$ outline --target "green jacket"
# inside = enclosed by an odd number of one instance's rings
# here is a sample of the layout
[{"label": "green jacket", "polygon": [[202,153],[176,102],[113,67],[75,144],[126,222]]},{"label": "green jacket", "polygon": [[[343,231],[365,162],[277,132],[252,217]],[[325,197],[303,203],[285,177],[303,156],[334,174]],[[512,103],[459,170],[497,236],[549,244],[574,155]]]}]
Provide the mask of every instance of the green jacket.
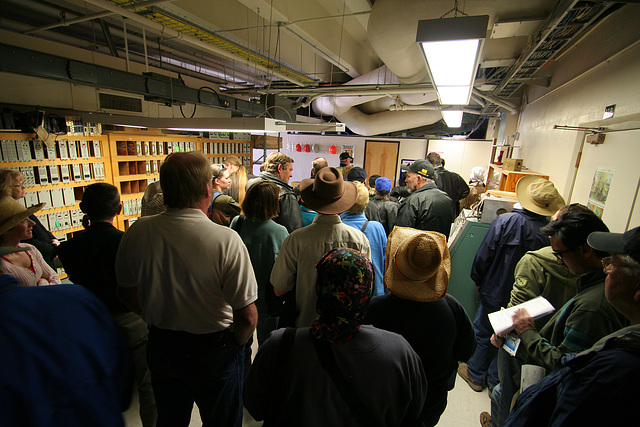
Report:
[{"label": "green jacket", "polygon": [[588,349],[601,338],[613,332],[626,326],[628,322],[623,316],[613,309],[605,298],[604,283],[606,276],[601,270],[581,276],[578,281],[578,294],[564,305],[539,332],[533,328],[522,331],[519,335],[528,353],[529,362],[544,367],[550,372],[560,360],[564,354],[578,352]]},{"label": "green jacket", "polygon": [[[514,274],[515,280],[511,293],[510,301],[508,307],[517,305],[532,299],[538,296],[542,296],[550,302],[556,310],[560,308],[577,293],[577,277],[571,274],[563,265],[559,263],[554,255],[549,245],[538,250],[527,252],[521,259],[516,266]],[[554,314],[550,314],[535,320],[536,327],[539,331]]]}]

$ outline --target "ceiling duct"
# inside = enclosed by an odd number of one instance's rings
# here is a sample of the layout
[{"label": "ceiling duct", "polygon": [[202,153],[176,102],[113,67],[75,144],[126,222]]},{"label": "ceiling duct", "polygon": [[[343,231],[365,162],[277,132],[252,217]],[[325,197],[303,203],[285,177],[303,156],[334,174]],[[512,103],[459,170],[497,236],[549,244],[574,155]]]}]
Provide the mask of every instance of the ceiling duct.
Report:
[{"label": "ceiling duct", "polygon": [[[410,84],[430,82],[424,60],[416,39],[416,32],[418,21],[422,16],[415,12],[424,9],[424,0],[408,0],[400,7],[392,0],[377,0],[373,5],[368,24],[368,39],[376,53],[386,65],[378,69],[352,80],[344,85],[361,84]],[[437,92],[432,88],[420,94],[406,95],[398,95],[388,103],[377,105],[380,110],[369,115],[360,110],[357,106],[388,96],[384,92],[377,96],[339,97],[324,96],[313,101],[313,109],[317,114],[334,116],[352,131],[362,135],[375,135],[398,131],[432,124],[442,119],[441,113],[437,110],[403,110],[389,111],[390,104],[394,104],[398,101],[406,105],[424,105],[437,101]]]}]

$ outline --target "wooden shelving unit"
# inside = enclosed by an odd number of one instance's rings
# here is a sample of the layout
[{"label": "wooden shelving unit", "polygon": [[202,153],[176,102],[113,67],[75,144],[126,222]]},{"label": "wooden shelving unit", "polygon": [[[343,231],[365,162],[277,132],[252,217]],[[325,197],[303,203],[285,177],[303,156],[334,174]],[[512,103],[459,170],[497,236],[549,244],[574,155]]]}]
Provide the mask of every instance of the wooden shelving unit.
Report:
[{"label": "wooden shelving unit", "polygon": [[[29,133],[2,132],[0,136],[0,140],[15,144],[15,141],[28,141],[33,161],[0,161],[0,167],[18,169],[22,172],[31,170],[35,179],[39,180],[39,167],[46,167],[47,179],[53,166],[58,178],[58,183],[48,182],[44,185],[36,183],[25,188],[27,195],[25,199],[33,204],[45,200],[41,197],[44,191],[49,191],[51,196],[59,189],[61,193],[66,189],[72,188],[74,192],[65,192],[63,197],[64,205],[54,207],[53,202],[36,214],[42,222],[53,234],[67,234],[82,230],[81,221],[82,216],[79,209],[79,204],[85,187],[96,182],[112,182],[111,161],[107,147],[107,136],[89,136],[61,135],[55,136],[55,158],[48,158],[46,147],[44,149],[44,159],[35,160],[34,141],[37,135]],[[78,179],[74,178],[73,165],[88,165],[88,172],[91,179],[86,180],[83,169]],[[62,141],[66,143],[65,159],[61,159],[59,145]],[[63,182],[63,169],[67,170],[69,182]],[[98,150],[93,149],[95,141],[98,145]],[[86,144],[81,150],[81,142]],[[71,196],[73,200],[69,201],[67,196]],[[96,175],[99,170],[101,175]]]},{"label": "wooden shelving unit", "polygon": [[111,161],[113,183],[120,191],[124,208],[122,213],[116,218],[115,225],[122,230],[126,230],[140,215],[141,199],[148,184],[159,179],[159,169],[166,156],[171,153],[195,150],[203,152],[208,157],[212,163],[222,163],[227,156],[234,155],[246,160],[247,165],[251,164],[251,141],[215,140],[190,136],[170,136],[158,134],[112,133],[107,135]]},{"label": "wooden shelving unit", "polygon": [[[82,215],[78,207],[85,187],[96,182],[105,182],[115,185],[120,192],[124,208],[122,213],[113,221],[115,226],[124,231],[140,216],[140,203],[145,190],[149,183],[159,178],[159,169],[167,154],[172,152],[196,150],[203,152],[212,163],[222,163],[227,156],[234,155],[240,157],[249,169],[252,162],[252,141],[206,139],[193,136],[169,136],[159,133],[121,133],[117,132],[99,136],[85,136],[63,135],[55,137],[56,147],[60,141],[67,141],[66,159],[62,159],[57,146],[55,152],[55,158],[47,158],[46,147],[43,160],[17,161],[0,161],[0,168],[17,168],[24,172],[31,171],[33,175],[38,176],[38,167],[45,166],[48,174],[50,166],[55,166],[59,176],[62,168],[68,168],[70,178],[69,182],[48,183],[44,185],[37,184],[27,187],[26,191],[34,204],[39,202],[39,192],[73,188],[72,194],[67,190],[67,196],[73,195],[73,204],[69,203],[61,207],[51,207],[38,213],[43,223],[56,235],[69,234],[83,230],[81,223]],[[0,139],[14,145],[19,141],[29,141],[33,157],[33,148],[37,135],[30,133],[0,132]],[[74,180],[73,165],[85,165],[89,165],[90,180],[86,180],[82,167],[80,180]],[[98,141],[99,153],[91,149],[87,158],[83,158],[80,146],[83,140],[92,148],[94,141]],[[99,162],[103,164],[104,178],[97,181],[94,169]],[[62,214],[63,221],[58,221],[58,214]],[[69,141],[75,142],[69,150]],[[64,218],[69,218],[69,225],[65,222]]]},{"label": "wooden shelving unit", "polygon": [[500,165],[490,164],[488,168],[487,183],[493,176],[494,172],[501,175],[498,188],[498,191],[515,192],[517,181],[524,176],[536,176],[548,179],[549,175],[542,174],[537,172],[529,171],[511,171],[503,170]]}]

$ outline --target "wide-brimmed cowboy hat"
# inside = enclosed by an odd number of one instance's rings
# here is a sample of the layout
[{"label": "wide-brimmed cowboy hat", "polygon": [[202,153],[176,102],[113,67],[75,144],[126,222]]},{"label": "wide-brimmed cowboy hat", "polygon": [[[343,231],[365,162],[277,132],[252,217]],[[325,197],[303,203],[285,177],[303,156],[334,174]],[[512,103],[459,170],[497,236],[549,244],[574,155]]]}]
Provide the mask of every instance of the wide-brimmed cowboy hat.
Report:
[{"label": "wide-brimmed cowboy hat", "polygon": [[27,218],[34,213],[43,208],[46,204],[42,203],[26,208],[16,201],[13,197],[7,196],[0,198],[0,234],[3,234]]},{"label": "wide-brimmed cowboy hat", "polygon": [[445,236],[441,233],[396,226],[388,237],[385,267],[384,284],[391,293],[399,297],[410,300],[424,302],[436,301],[442,298],[447,291],[451,270],[451,260]]},{"label": "wide-brimmed cowboy hat", "polygon": [[318,171],[313,179],[305,179],[300,182],[300,193],[305,205],[316,212],[324,214],[339,214],[352,207],[356,200],[357,194],[356,186],[352,182],[344,181],[343,177],[339,170],[333,167],[326,167]]},{"label": "wide-brimmed cowboy hat", "polygon": [[516,193],[518,201],[525,209],[540,215],[551,216],[561,207],[565,205],[565,201],[560,195],[552,182],[543,178],[535,176],[524,176],[516,183]]}]

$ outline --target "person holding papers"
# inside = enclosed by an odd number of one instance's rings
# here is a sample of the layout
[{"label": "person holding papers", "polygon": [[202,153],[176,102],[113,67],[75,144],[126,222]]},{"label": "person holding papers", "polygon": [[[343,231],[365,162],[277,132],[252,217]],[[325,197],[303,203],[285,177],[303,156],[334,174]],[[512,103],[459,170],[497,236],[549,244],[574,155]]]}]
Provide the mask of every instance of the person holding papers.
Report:
[{"label": "person holding papers", "polygon": [[495,312],[508,303],[513,284],[514,270],[518,262],[526,252],[539,249],[549,245],[549,239],[540,233],[540,228],[547,224],[550,216],[554,215],[565,203],[552,182],[539,177],[525,176],[516,183],[516,191],[518,202],[512,211],[498,216],[492,223],[475,256],[470,274],[471,278],[475,283],[480,297],[473,325],[477,342],[476,351],[467,364],[461,363],[458,368],[458,373],[474,391],[481,392],[485,386],[485,378],[490,391],[498,384],[496,350],[489,341],[493,332],[488,319],[488,313]]},{"label": "person holding papers", "polygon": [[[608,255],[589,246],[586,241],[591,232],[608,232],[608,227],[592,212],[585,208],[569,210],[540,230],[549,237],[554,256],[558,262],[579,278],[577,295],[560,308],[544,327],[538,331],[532,318],[526,310],[516,310],[513,319],[514,329],[521,341],[515,357],[499,358],[499,367],[501,386],[495,390],[492,396],[492,413],[490,418],[494,426],[502,426],[508,414],[513,396],[519,387],[521,366],[526,363],[544,367],[549,373],[565,354],[579,352],[589,348],[602,337],[625,326],[625,319],[612,308],[605,298],[605,275],[602,269],[601,259]],[[501,347],[504,339],[494,336],[493,344]]]},{"label": "person holding papers", "polygon": [[614,308],[626,317],[632,325],[604,337],[588,350],[578,354],[566,356],[551,374],[521,394],[507,422],[507,426],[568,425],[575,426],[598,425],[630,425],[636,417],[637,386],[640,381],[640,226],[621,234],[597,232],[590,235],[587,241],[591,247],[608,252],[613,256],[602,258],[602,265],[607,275],[605,289],[606,298]]}]

